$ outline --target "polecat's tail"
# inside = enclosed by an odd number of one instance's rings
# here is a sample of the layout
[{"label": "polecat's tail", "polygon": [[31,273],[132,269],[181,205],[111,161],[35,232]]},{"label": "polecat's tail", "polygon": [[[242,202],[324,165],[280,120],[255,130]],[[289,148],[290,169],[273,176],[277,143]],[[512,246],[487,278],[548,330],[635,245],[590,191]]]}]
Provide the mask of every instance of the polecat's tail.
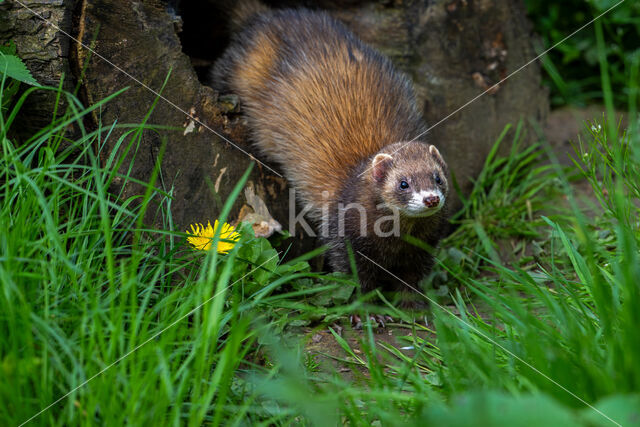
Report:
[{"label": "polecat's tail", "polygon": [[254,16],[266,12],[270,10],[269,7],[258,0],[238,0],[230,11],[231,19],[232,31],[236,32],[245,27]]}]

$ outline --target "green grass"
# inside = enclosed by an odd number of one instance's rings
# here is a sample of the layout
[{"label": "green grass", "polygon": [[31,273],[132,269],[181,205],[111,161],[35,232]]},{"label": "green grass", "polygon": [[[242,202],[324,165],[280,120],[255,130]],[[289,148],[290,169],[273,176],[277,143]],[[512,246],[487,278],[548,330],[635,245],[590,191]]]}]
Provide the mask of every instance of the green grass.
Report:
[{"label": "green grass", "polygon": [[[312,274],[304,258],[281,265],[278,253],[264,240],[251,237],[250,228],[242,230],[242,240],[228,255],[196,253],[185,245],[184,233],[171,229],[170,195],[148,184],[146,194],[124,200],[106,192],[115,178],[133,182],[133,178],[115,173],[124,157],[111,156],[103,167],[92,152],[115,135],[115,126],[89,131],[83,128],[82,119],[88,113],[71,94],[62,94],[70,107],[67,112],[27,140],[17,145],[8,138],[12,123],[24,100],[35,90],[50,90],[33,88],[27,91],[7,116],[0,117],[2,149],[0,165],[0,285],[0,419],[4,425],[18,425],[70,391],[75,390],[33,421],[39,424],[67,425],[80,423],[118,425],[125,423],[199,423],[249,419],[280,419],[282,411],[260,405],[256,390],[248,385],[246,375],[268,374],[260,340],[282,331],[286,323],[305,324],[321,316],[335,316],[331,308],[313,304],[313,298],[346,300],[354,289],[343,277]],[[145,124],[117,126],[123,133],[116,143],[124,152],[135,150],[143,132],[155,131],[153,127]],[[153,202],[159,209],[164,229],[147,230],[141,220]],[[223,221],[244,182],[239,183],[219,218]],[[65,130],[73,123],[82,135],[70,141]],[[91,108],[100,108],[108,99]]]},{"label": "green grass", "polygon": [[[599,59],[603,56],[610,66],[610,78],[613,91],[609,92],[619,109],[627,109],[629,105],[631,88],[628,83],[634,71],[640,64],[640,5],[637,1],[626,0],[593,24],[587,27],[541,58],[545,83],[550,89],[550,98],[553,106],[571,105],[580,106],[595,103],[604,103],[607,92],[601,84]],[[541,52],[562,40],[573,32],[618,3],[621,0],[525,0],[529,17],[532,21],[536,32],[543,41],[537,50]],[[599,43],[602,36],[606,37],[607,43]]]},{"label": "green grass", "polygon": [[[148,123],[152,107],[143,123],[83,127],[83,117],[90,113],[73,95],[54,88],[29,88],[19,99],[3,78],[0,90],[3,108],[0,117],[0,425],[18,425],[28,420],[35,425],[210,424],[214,425],[369,424],[462,425],[640,425],[640,285],[640,142],[632,119],[629,132],[617,128],[615,120],[586,123],[586,136],[576,142],[575,167],[563,170],[543,144],[524,146],[521,126],[515,126],[512,141],[503,133],[455,220],[459,228],[439,245],[436,270],[424,284],[431,306],[428,326],[415,323],[393,324],[399,342],[383,341],[368,324],[355,341],[337,333],[336,323],[348,324],[347,313],[386,310],[385,304],[372,305],[377,294],[360,296],[351,277],[311,272],[308,261],[323,250],[283,263],[283,250],[253,236],[250,227],[240,227],[241,239],[228,254],[194,251],[185,243],[186,234],[174,228],[170,212],[172,190],[161,191],[155,179],[143,184],[144,194],[126,199],[107,191],[117,177],[122,182],[136,182],[130,175],[120,174],[126,153],[137,149],[143,133],[161,129]],[[54,90],[64,102],[48,126],[28,138],[14,140],[12,128],[26,98],[38,90]],[[330,338],[342,351],[339,356],[309,350],[310,335],[321,330],[332,330]],[[94,152],[113,137],[122,154],[100,164]],[[245,180],[240,181],[219,215],[224,221]],[[498,144],[512,144],[508,157],[496,156]],[[578,179],[588,182],[587,195],[576,191]],[[143,217],[165,225],[158,230],[145,225]],[[637,101],[637,84],[630,80],[629,95]],[[603,94],[612,99],[612,86],[604,84]],[[603,77],[611,68],[600,64]],[[107,98],[90,109],[103,107]],[[70,124],[78,132],[70,137]]]}]

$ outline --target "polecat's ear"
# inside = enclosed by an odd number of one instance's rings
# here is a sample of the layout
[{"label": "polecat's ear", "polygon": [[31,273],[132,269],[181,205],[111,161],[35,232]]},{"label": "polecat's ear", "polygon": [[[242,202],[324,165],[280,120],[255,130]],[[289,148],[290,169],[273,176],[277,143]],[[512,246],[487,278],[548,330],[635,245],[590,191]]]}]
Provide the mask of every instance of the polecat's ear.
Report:
[{"label": "polecat's ear", "polygon": [[388,171],[392,164],[393,158],[391,155],[384,153],[380,153],[375,156],[372,162],[372,175],[374,179],[379,182],[383,181]]},{"label": "polecat's ear", "polygon": [[429,147],[429,151],[434,157],[441,165],[444,165],[445,163],[439,151],[434,145],[430,145]]}]

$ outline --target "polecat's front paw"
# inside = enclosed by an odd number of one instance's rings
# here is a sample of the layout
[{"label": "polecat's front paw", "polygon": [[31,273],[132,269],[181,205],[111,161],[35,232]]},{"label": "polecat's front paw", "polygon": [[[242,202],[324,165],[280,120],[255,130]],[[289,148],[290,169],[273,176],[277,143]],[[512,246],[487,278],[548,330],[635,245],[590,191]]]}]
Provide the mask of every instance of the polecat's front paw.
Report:
[{"label": "polecat's front paw", "polygon": [[[385,328],[388,322],[393,322],[394,320],[393,318],[387,315],[376,314],[371,316],[370,314],[369,319],[376,328],[380,327],[381,328]],[[359,330],[363,328],[362,320],[360,316],[356,314],[352,314],[350,318],[352,328]]]}]

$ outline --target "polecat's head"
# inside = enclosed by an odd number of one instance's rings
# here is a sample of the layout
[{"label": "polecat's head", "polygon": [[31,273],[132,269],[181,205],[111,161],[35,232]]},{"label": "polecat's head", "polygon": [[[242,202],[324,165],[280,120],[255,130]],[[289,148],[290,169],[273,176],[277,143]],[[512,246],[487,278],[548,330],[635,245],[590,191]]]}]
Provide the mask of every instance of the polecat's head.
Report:
[{"label": "polecat's head", "polygon": [[441,210],[445,203],[449,192],[448,169],[441,155],[435,146],[419,142],[397,143],[388,146],[375,155],[372,161],[370,171],[373,181],[378,187],[381,198],[388,207],[398,209],[401,215],[409,217],[424,217],[432,215]]}]

